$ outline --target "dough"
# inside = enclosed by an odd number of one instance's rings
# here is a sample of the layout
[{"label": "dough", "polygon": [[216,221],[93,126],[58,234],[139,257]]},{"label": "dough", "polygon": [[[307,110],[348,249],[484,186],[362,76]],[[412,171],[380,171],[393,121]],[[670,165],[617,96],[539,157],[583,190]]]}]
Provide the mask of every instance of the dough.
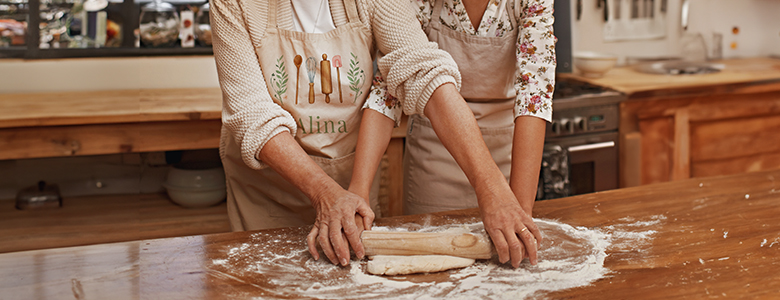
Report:
[{"label": "dough", "polygon": [[462,268],[474,264],[475,260],[473,259],[450,256],[442,255],[424,255],[408,256],[386,255],[376,255],[367,263],[367,271],[372,274],[377,275],[403,275],[417,273],[438,272],[456,268]]}]

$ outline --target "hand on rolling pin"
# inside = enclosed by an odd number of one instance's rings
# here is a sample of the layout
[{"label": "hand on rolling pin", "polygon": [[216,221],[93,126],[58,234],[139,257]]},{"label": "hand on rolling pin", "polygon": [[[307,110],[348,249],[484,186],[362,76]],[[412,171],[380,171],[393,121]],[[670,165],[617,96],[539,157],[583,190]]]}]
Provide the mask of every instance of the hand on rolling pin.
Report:
[{"label": "hand on rolling pin", "polygon": [[500,262],[504,263],[511,260],[512,267],[517,268],[524,257],[529,257],[531,264],[535,265],[538,261],[537,254],[537,248],[542,239],[540,231],[531,218],[521,207],[513,195],[490,195],[490,197],[479,197],[478,193],[478,199],[481,215],[485,229],[490,236],[496,249]]},{"label": "hand on rolling pin", "polygon": [[363,259],[365,252],[359,237],[362,231],[356,224],[356,215],[360,215],[363,219],[361,226],[370,228],[375,216],[370,207],[363,198],[351,192],[342,189],[314,200],[312,202],[317,212],[315,223],[307,238],[309,251],[316,261],[320,258],[317,249],[317,243],[321,247],[327,258],[334,264],[348,265],[350,258],[350,244],[358,258]]}]

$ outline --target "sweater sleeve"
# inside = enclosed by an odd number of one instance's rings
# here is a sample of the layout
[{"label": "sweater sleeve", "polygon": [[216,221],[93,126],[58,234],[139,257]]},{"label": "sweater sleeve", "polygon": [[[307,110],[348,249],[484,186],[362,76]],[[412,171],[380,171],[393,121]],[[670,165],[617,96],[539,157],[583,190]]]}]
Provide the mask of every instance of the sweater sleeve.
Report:
[{"label": "sweater sleeve", "polygon": [[513,17],[518,20],[517,24],[521,27],[517,38],[515,88],[517,95],[514,110],[514,116],[533,116],[541,118],[549,122],[552,117],[552,96],[555,83],[555,38],[553,32],[553,0],[522,0],[517,2]]},{"label": "sweater sleeve", "polygon": [[297,129],[294,119],[289,113],[274,103],[268,91],[246,23],[264,29],[267,11],[251,11],[263,22],[246,22],[242,4],[235,0],[211,0],[210,15],[213,34],[213,50],[223,98],[222,121],[227,133],[231,135],[240,146],[243,162],[253,169],[260,169],[266,166],[257,159],[257,155],[266,143],[274,136],[285,131],[294,133]]},{"label": "sweater sleeve", "polygon": [[385,82],[389,93],[398,98],[403,108],[403,112],[408,115],[423,113],[425,107],[430,97],[436,88],[446,83],[453,83],[459,90],[461,79],[457,65],[447,52],[439,49],[437,44],[428,40],[412,10],[408,9],[410,0],[359,0],[359,4],[368,12],[368,16],[360,16],[368,18],[378,49],[383,57],[377,61],[380,73],[385,75]]}]

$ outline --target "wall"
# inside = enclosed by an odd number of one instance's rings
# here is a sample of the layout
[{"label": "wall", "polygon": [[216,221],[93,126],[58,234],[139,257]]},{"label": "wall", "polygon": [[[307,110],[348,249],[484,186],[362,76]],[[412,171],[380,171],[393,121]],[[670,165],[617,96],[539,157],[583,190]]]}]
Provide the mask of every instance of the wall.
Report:
[{"label": "wall", "polygon": [[[689,27],[685,33],[680,26],[682,0],[668,0],[668,10],[666,14],[666,36],[658,39],[609,42],[604,41],[603,34],[604,23],[601,10],[596,7],[596,0],[582,0],[583,6],[581,20],[572,20],[573,28],[573,47],[575,51],[593,51],[611,53],[619,56],[619,64],[625,64],[630,57],[680,57],[685,41],[689,40],[690,35],[701,34],[710,51],[713,33],[720,33],[723,37],[723,58],[780,55],[780,4],[780,0],[690,0]],[[739,34],[733,34],[731,29],[735,26],[739,28]],[[572,1],[572,12],[576,11],[576,1]],[[737,42],[736,49],[731,49],[730,43]]]}]

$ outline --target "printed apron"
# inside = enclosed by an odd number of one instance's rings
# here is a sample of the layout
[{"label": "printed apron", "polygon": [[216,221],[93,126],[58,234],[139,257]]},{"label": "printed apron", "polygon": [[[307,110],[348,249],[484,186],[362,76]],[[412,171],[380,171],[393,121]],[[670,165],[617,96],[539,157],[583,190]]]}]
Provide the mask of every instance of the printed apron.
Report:
[{"label": "printed apron", "polygon": [[[438,42],[440,48],[450,53],[461,71],[462,81],[461,94],[475,115],[485,142],[498,166],[508,181],[511,168],[511,154],[514,125],[513,111],[516,95],[514,88],[517,28],[514,18],[510,18],[513,30],[502,37],[481,37],[455,31],[442,25],[439,18],[442,8],[442,1],[435,1],[430,24],[426,31],[430,41]],[[404,163],[404,214],[416,214],[477,207],[476,193],[463,172],[434,132],[429,120],[422,115],[413,115],[410,119],[406,140]]]},{"label": "printed apron", "polygon": [[[304,33],[277,27],[277,1],[269,1],[268,27],[264,38],[256,52],[269,91],[274,101],[294,117],[298,127],[294,135],[295,139],[317,164],[342,187],[347,188],[351,177],[362,106],[369,92],[372,77],[371,34],[359,21],[355,0],[345,0],[348,22],[327,33]],[[223,164],[227,178],[228,200],[228,212],[233,231],[310,225],[314,223],[316,213],[309,200],[301,191],[270,168],[255,170],[248,167],[241,159],[240,147],[229,133],[224,144]],[[377,175],[370,195],[372,207],[376,213],[379,180]]]}]

